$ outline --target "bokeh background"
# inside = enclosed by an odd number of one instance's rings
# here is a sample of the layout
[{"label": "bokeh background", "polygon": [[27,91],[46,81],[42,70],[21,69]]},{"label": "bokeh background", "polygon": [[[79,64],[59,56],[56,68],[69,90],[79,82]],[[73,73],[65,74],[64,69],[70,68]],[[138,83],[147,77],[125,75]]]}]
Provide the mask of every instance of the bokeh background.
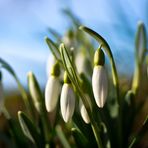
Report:
[{"label": "bokeh background", "polygon": [[[35,73],[41,85],[44,86],[47,79],[46,70],[46,66],[47,60],[50,55],[49,49],[44,41],[44,37],[48,35],[48,36],[52,38],[48,32],[48,28],[54,29],[62,35],[65,34],[64,33],[71,24],[70,20],[65,16],[61,10],[68,9],[74,13],[83,24],[92,28],[98,32],[107,40],[110,45],[115,57],[116,62],[118,66],[118,71],[129,76],[132,74],[134,66],[134,39],[138,20],[142,20],[145,24],[148,29],[148,0],[86,0],[29,0],[0,0],[0,56],[8,62],[13,67],[22,83],[26,86],[27,84],[26,77],[26,73],[31,70]],[[17,86],[14,81],[12,77],[5,71],[3,82],[6,90],[17,88]]]},{"label": "bokeh background", "polygon": [[[101,34],[108,42],[114,55],[119,75],[126,76],[126,82],[130,83],[134,69],[134,50],[135,46],[134,44],[138,21],[143,21],[148,31],[148,0],[0,0],[0,57],[9,63],[13,68],[22,84],[27,88],[27,72],[31,70],[34,72],[43,89],[47,80],[47,61],[50,60],[51,54],[44,40],[44,36],[48,36],[52,39],[55,40],[49,31],[50,28],[56,31],[62,36],[64,35],[66,31],[72,24],[71,20],[64,14],[63,10],[69,10],[80,20],[81,24],[89,27]],[[17,118],[17,110],[23,110],[23,104],[20,98],[20,94],[18,93],[17,84],[9,73],[3,70],[3,83],[5,95],[5,104],[13,117]],[[7,137],[3,137],[1,133],[6,131],[8,131],[7,122],[3,116],[0,116],[0,148],[5,146],[3,141],[8,144]],[[142,123],[144,118],[147,113],[148,100],[136,121],[135,129],[138,129]],[[147,98],[148,86],[145,80],[144,84],[141,88],[142,92],[139,96],[139,98]],[[147,137],[144,140],[143,145],[148,146]],[[124,83],[124,77],[121,82]]]}]

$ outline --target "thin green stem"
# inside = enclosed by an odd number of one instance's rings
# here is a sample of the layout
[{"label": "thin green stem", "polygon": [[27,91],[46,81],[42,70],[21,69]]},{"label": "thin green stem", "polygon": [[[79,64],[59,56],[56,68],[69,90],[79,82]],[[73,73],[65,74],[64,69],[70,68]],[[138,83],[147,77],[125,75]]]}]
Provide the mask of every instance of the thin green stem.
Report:
[{"label": "thin green stem", "polygon": [[112,71],[113,83],[115,87],[116,91],[116,102],[118,106],[118,127],[119,131],[118,129],[118,134],[120,142],[118,143],[120,143],[120,147],[122,147],[122,119],[121,104],[119,96],[119,81],[117,72],[114,59],[110,48],[108,44],[105,40],[104,38],[94,31],[89,28],[88,28],[84,26],[80,26],[80,28],[79,29],[84,31],[93,37],[101,44],[103,49],[104,49],[108,56],[109,57]]}]

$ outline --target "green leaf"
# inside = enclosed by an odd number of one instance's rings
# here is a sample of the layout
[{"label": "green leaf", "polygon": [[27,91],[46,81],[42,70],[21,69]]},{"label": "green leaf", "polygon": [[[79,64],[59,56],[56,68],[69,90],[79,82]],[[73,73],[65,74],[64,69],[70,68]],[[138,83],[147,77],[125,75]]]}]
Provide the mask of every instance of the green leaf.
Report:
[{"label": "green leaf", "polygon": [[48,30],[51,34],[52,35],[58,40],[59,43],[61,41],[61,37],[62,37],[57,31],[51,28],[48,28]]},{"label": "green leaf", "polygon": [[80,20],[74,15],[70,9],[64,9],[63,12],[65,15],[69,17],[72,22],[72,24],[73,24],[77,27],[81,24]]},{"label": "green leaf", "polygon": [[17,76],[11,66],[1,58],[0,59],[0,68],[3,68],[7,70],[13,77],[16,81],[18,86],[18,88],[21,94],[26,107],[28,112],[29,112],[30,115],[34,115],[33,107],[29,99],[28,98],[27,94],[25,90],[19,80]]},{"label": "green leaf", "polygon": [[146,29],[143,22],[139,22],[138,25],[138,29],[137,30],[135,42],[136,54],[137,57],[135,57],[139,59],[137,59],[141,64],[144,60],[145,54],[146,52],[147,44]]},{"label": "green leaf", "polygon": [[47,37],[45,37],[45,40],[49,48],[56,60],[60,62],[61,61],[60,58],[60,54],[59,50],[57,46],[52,40]]},{"label": "green leaf", "polygon": [[18,113],[18,117],[20,125],[25,136],[35,144],[36,144],[37,147],[41,148],[43,146],[42,143],[43,140],[42,137],[37,129],[33,123],[23,112],[19,111]]},{"label": "green leaf", "polygon": [[42,94],[39,84],[35,76],[32,72],[29,72],[28,75],[28,85],[31,96],[33,100],[34,105],[40,116],[43,128],[43,133],[45,137],[46,140],[44,140],[48,143],[49,143],[50,135],[49,130],[50,132],[49,128],[51,128],[49,123],[48,118],[47,112],[45,106],[45,101]]}]

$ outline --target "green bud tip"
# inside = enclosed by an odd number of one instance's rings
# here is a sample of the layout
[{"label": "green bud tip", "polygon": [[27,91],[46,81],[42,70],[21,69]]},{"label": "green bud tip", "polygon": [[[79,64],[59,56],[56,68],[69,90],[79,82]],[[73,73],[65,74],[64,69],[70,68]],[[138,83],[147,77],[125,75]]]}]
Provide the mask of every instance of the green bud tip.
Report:
[{"label": "green bud tip", "polygon": [[70,84],[71,82],[66,71],[64,73],[64,83],[66,83]]},{"label": "green bud tip", "polygon": [[60,74],[60,66],[58,62],[56,62],[52,67],[51,71],[51,75],[58,77]]},{"label": "green bud tip", "polygon": [[94,65],[97,66],[99,65],[104,66],[105,60],[105,56],[103,50],[101,49],[101,45],[96,51],[94,55]]}]

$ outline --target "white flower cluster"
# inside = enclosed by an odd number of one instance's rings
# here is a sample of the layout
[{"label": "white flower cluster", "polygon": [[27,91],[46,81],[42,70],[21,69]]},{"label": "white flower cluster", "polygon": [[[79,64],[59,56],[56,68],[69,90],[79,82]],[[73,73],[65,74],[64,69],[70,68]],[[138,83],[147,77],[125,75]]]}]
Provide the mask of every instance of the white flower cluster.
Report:
[{"label": "white flower cluster", "polygon": [[[65,122],[68,122],[72,117],[74,112],[75,106],[75,95],[72,84],[68,77],[66,72],[65,71],[64,78],[64,83],[61,90],[61,87],[59,77],[59,72],[57,75],[55,72],[56,70],[54,65],[53,67],[53,71],[52,69],[51,74],[48,79],[45,90],[45,103],[47,111],[50,112],[54,110],[58,101],[58,99],[61,91],[60,101],[61,113],[63,118]],[[104,105],[106,101],[108,90],[108,83],[106,71],[104,65],[105,59],[103,51],[100,49],[99,49],[95,52],[94,61],[94,68],[92,78],[92,87],[94,95],[95,100],[98,107],[102,108]],[[83,103],[80,98],[79,105],[79,107],[81,115],[85,123],[90,123],[90,119],[87,112],[85,107]],[[81,66],[81,72],[83,71]]]}]

